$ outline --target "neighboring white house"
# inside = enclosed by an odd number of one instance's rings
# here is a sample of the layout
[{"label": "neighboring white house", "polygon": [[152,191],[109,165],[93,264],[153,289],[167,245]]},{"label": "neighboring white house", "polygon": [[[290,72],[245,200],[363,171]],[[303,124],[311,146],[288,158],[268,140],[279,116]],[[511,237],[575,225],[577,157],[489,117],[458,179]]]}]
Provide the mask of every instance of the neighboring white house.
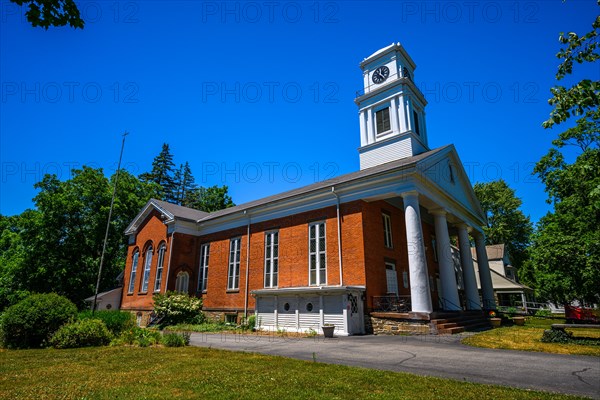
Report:
[{"label": "neighboring white house", "polygon": [[[121,302],[122,294],[122,286],[114,289],[104,292],[98,294],[97,300],[96,304],[97,304],[96,310],[119,310]],[[94,295],[85,299],[86,302],[90,304],[90,308],[94,300]]]},{"label": "neighboring white house", "polygon": [[[509,255],[507,250],[505,244],[497,244],[495,245],[487,245],[486,249],[495,297],[498,306],[505,307],[516,306],[523,307],[527,312],[527,302],[534,302],[533,293],[533,289],[518,282],[514,267],[511,265]],[[471,248],[475,270],[478,270],[477,256],[475,248]],[[479,290],[481,286],[478,278],[477,281]],[[479,274],[476,274],[477,279]]]}]

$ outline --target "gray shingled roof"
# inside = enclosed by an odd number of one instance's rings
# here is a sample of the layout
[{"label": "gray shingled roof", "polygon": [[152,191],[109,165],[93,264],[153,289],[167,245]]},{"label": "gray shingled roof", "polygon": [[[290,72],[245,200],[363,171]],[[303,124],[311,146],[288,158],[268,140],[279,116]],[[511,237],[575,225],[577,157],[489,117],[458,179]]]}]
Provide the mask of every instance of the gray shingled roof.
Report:
[{"label": "gray shingled roof", "polygon": [[259,206],[305,194],[335,185],[337,185],[391,171],[397,169],[405,168],[446,149],[454,145],[446,145],[415,156],[405,158],[386,163],[369,168],[305,186],[256,200],[208,214],[200,218],[198,222],[210,220]]},{"label": "gray shingled roof", "polygon": [[182,206],[159,200],[155,199],[151,199],[151,202],[155,203],[161,208],[173,215],[175,218],[188,220],[192,221],[196,221],[205,217],[210,214],[209,213],[202,211]]}]

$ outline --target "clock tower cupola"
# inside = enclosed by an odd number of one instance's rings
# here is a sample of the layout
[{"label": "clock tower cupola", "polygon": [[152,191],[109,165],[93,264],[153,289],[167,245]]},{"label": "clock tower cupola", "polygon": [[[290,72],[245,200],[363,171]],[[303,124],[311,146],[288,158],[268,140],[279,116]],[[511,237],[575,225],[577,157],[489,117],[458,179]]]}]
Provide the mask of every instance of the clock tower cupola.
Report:
[{"label": "clock tower cupola", "polygon": [[355,101],[359,109],[361,145],[359,149],[360,159],[360,168],[362,169],[422,153],[429,150],[425,120],[425,107],[427,103],[423,95],[414,83],[414,72],[416,65],[400,43],[394,43],[375,52],[360,63],[363,74],[364,88],[358,92]]}]

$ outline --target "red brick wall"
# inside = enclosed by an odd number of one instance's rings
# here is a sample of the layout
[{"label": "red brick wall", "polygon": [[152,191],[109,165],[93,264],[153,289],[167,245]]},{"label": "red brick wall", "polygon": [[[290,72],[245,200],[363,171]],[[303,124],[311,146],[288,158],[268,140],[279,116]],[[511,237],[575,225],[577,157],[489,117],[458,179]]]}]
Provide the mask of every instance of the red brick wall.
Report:
[{"label": "red brick wall", "polygon": [[[393,261],[396,266],[398,285],[400,295],[410,295],[410,281],[409,288],[404,288],[403,279],[403,272],[409,273],[405,226],[404,211],[384,201],[376,201],[363,204],[364,247],[366,268],[367,308],[371,309],[373,305],[372,296],[383,296],[387,294],[387,282],[385,266],[385,261]],[[429,274],[435,279],[438,268],[437,262],[434,261],[433,250],[431,243],[431,233],[435,230],[430,224],[423,222],[422,224]],[[391,216],[393,249],[386,248],[384,244],[384,231],[382,215],[383,211]],[[432,294],[432,300],[435,309],[437,305],[437,286]]]},{"label": "red brick wall", "polygon": [[[167,238],[167,228],[160,219],[158,213],[153,213],[139,229],[135,244],[129,247],[124,280],[123,309],[152,310],[152,293],[158,259],[157,247],[163,239],[167,243],[161,292],[165,291],[168,270],[168,290],[174,290],[177,273],[187,271],[190,277],[190,294],[202,296],[206,310],[243,311],[245,299],[247,252],[247,226],[198,237],[178,233],[174,234],[172,254],[170,238]],[[408,263],[404,217],[403,211],[383,201],[371,202],[357,201],[341,205],[343,285],[367,285],[368,308],[372,307],[372,296],[385,295],[387,291],[385,267],[385,260],[395,260],[400,294],[410,294],[410,290],[403,287],[402,271],[408,272]],[[278,288],[309,286],[308,269],[308,227],[310,222],[325,221],[326,226],[327,266],[327,285],[340,285],[339,269],[336,206],[326,208],[259,223],[251,223],[248,285],[250,291],[264,288],[264,245],[265,233],[272,230],[279,230],[279,265]],[[241,236],[241,248],[239,290],[227,291],[230,239]],[[203,294],[196,292],[198,282],[200,246],[205,243],[210,243],[207,291]],[[139,293],[143,271],[145,246],[151,242],[155,250],[151,269],[148,293]],[[384,247],[382,211],[386,211],[392,218],[393,249],[388,249]],[[141,254],[137,272],[134,294],[127,294],[133,253],[136,248],[140,248]],[[427,257],[431,275],[435,278],[438,264],[434,263],[430,235],[431,225],[424,223],[423,228],[427,248]],[[249,310],[254,309],[254,299],[250,294],[247,301]]]},{"label": "red brick wall", "polygon": [[[159,213],[153,212],[140,227],[136,236],[135,244],[129,246],[128,251],[124,275],[124,285],[123,296],[121,304],[121,309],[145,310],[152,310],[152,297],[158,259],[158,246],[164,241],[167,245],[165,256],[161,292],[164,292],[165,283],[170,244],[167,235],[167,228],[162,221]],[[143,274],[145,258],[145,251],[150,244],[154,249],[149,279],[148,290],[146,293],[141,292],[141,286]],[[139,250],[140,254],[136,272],[135,283],[133,293],[128,293],[132,265],[133,255],[135,250]]]}]

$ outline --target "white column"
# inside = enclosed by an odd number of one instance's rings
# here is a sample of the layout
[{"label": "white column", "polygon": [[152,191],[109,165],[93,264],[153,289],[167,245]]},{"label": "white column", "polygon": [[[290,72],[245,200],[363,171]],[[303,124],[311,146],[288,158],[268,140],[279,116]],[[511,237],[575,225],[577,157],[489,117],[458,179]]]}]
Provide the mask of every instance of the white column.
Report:
[{"label": "white column", "polygon": [[479,232],[474,233],[476,244],[476,250],[482,294],[483,303],[484,309],[495,309],[496,307],[491,276],[485,243],[485,237],[483,233]]},{"label": "white column", "polygon": [[399,132],[398,123],[398,99],[394,97],[394,98],[391,99],[390,116],[391,122],[391,128],[393,133],[397,133]]},{"label": "white column", "polygon": [[367,112],[367,127],[368,143],[370,144],[375,142],[375,133],[374,129],[375,129],[373,118],[373,112],[372,108],[369,108]]},{"label": "white column", "polygon": [[412,312],[424,312],[428,313],[432,312],[432,305],[429,287],[427,266],[424,245],[419,206],[418,195],[417,191],[410,191],[402,194],[404,204],[408,254],[410,281]]},{"label": "white column", "polygon": [[367,126],[366,115],[366,111],[362,110],[359,114],[360,128],[361,146],[364,146],[368,144],[368,137]]},{"label": "white column", "polygon": [[445,210],[436,210],[430,213],[434,214],[436,241],[438,260],[443,297],[445,301],[442,302],[442,307],[446,310],[462,310],[458,294],[458,290],[452,257],[451,248],[446,216]]},{"label": "white column", "polygon": [[399,128],[401,133],[408,131],[407,114],[407,107],[408,109],[407,101],[405,96],[402,96],[399,98],[398,113],[400,124]]},{"label": "white column", "polygon": [[481,310],[476,279],[471,252],[471,250],[467,228],[468,226],[464,224],[457,225],[458,231],[461,264],[463,271],[465,292],[467,301],[467,309],[472,310]]}]

